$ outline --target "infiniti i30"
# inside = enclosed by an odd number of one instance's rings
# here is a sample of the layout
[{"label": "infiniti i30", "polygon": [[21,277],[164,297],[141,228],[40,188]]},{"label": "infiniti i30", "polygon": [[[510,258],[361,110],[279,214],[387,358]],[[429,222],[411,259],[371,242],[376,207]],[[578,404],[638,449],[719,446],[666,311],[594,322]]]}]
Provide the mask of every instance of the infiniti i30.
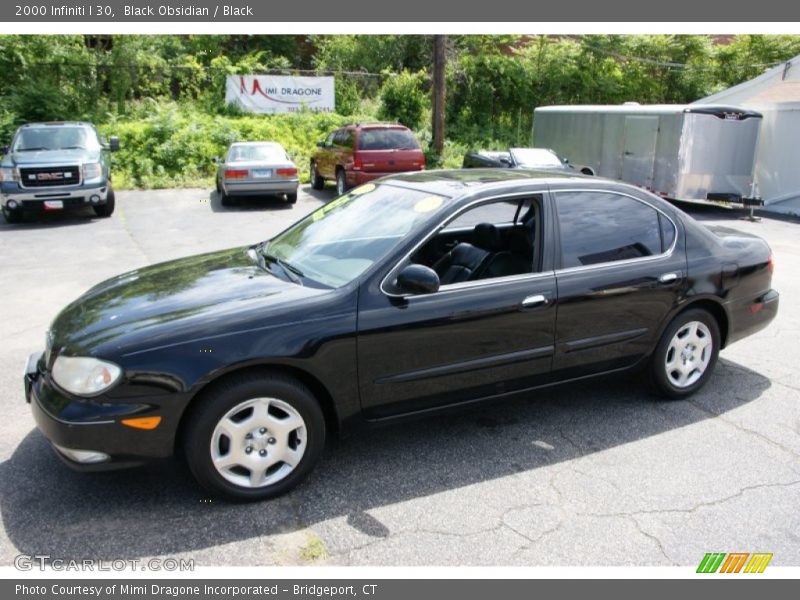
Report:
[{"label": "infiniti i30", "polygon": [[103,470],[182,452],[197,481],[221,496],[257,500],[286,492],[307,475],[319,458],[326,436],[345,434],[364,426],[502,398],[559,383],[616,372],[644,369],[656,390],[666,398],[685,398],[707,383],[721,349],[766,326],[776,314],[779,294],[771,288],[773,256],[765,241],[729,230],[710,230],[658,197],[625,184],[567,173],[475,169],[398,175],[362,185],[324,205],[268,241],[145,267],[100,283],[61,311],[52,324],[44,352],[29,357],[25,378],[26,395],[39,427],[69,466]]}]

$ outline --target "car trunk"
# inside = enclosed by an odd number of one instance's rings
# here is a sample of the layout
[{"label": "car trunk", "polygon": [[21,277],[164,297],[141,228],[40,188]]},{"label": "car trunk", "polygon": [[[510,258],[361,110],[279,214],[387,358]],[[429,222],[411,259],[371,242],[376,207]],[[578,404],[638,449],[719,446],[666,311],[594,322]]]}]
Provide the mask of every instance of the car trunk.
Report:
[{"label": "car trunk", "polygon": [[[262,161],[239,161],[226,163],[223,175],[227,182],[246,183],[250,183],[282,181],[288,179],[297,177],[296,169],[294,165],[288,162],[284,162],[266,163]],[[294,170],[294,174],[280,174],[278,170],[285,170],[288,169],[290,173]]]}]

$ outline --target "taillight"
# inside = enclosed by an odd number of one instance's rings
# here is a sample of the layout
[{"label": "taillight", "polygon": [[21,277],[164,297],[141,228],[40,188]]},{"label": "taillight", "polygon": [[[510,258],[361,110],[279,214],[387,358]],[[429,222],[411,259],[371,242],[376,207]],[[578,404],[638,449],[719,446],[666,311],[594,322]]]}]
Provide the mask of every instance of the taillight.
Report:
[{"label": "taillight", "polygon": [[226,169],[224,173],[225,179],[233,179],[246,178],[249,172],[245,169]]},{"label": "taillight", "polygon": [[363,167],[363,163],[362,159],[358,158],[354,158],[353,163],[353,170],[361,170]]},{"label": "taillight", "polygon": [[296,168],[278,168],[276,171],[277,175],[287,177],[291,177],[296,176],[298,172]]},{"label": "taillight", "polygon": [[775,267],[774,259],[774,255],[771,253],[768,260],[767,267],[771,275],[772,274],[774,273],[774,265]]}]

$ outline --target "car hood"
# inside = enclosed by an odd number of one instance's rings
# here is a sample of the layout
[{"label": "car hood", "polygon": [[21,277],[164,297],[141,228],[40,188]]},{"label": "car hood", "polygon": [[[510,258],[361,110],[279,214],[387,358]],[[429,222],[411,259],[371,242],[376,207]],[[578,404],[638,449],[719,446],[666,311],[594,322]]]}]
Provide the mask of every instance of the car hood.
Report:
[{"label": "car hood", "polygon": [[52,349],[71,355],[117,354],[195,339],[220,331],[221,323],[226,328],[248,327],[255,320],[275,319],[282,309],[295,308],[303,298],[324,294],[326,290],[303,286],[281,279],[258,266],[244,247],[170,261],[128,272],[98,284],[66,307],[53,322],[50,335]]},{"label": "car hood", "polygon": [[9,155],[13,166],[23,167],[28,166],[87,163],[92,162],[98,162],[100,157],[100,151],[84,149],[74,149],[70,150],[56,150],[21,152],[14,152]]}]

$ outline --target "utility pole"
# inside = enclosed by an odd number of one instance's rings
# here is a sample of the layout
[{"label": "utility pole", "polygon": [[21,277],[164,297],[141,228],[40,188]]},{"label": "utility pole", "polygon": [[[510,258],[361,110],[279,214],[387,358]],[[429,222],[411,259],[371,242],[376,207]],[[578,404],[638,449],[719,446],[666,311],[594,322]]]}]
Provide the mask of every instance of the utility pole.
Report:
[{"label": "utility pole", "polygon": [[444,145],[445,92],[445,73],[446,51],[447,35],[434,35],[433,60],[433,99],[432,122],[433,146],[436,152],[441,155]]}]

